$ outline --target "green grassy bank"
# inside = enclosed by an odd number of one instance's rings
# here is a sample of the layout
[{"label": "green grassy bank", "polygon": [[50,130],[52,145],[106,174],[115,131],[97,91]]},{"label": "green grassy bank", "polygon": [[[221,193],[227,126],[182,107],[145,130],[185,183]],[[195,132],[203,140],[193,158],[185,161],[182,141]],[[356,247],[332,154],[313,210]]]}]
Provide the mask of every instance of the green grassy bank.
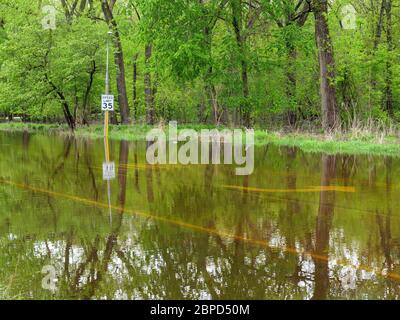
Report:
[{"label": "green grassy bank", "polygon": [[[298,132],[290,133],[271,132],[265,130],[257,129],[255,132],[255,141],[256,145],[261,145],[272,144],[280,146],[288,146],[297,147],[306,152],[312,152],[334,154],[349,154],[393,156],[397,157],[400,156],[400,137],[395,135],[391,136],[386,136],[369,133],[360,135],[356,135],[349,133],[338,133],[329,135],[305,133]],[[34,133],[72,135],[66,126],[54,124],[11,123],[0,123],[0,131],[16,132],[26,131]],[[144,140],[147,133],[152,127],[144,125],[136,125],[124,126],[110,126],[110,138],[117,140],[127,140],[131,141]],[[93,125],[89,127],[81,127],[76,129],[74,135],[78,137],[99,138],[103,137],[103,125]],[[204,125],[181,125],[177,129],[192,129],[196,130],[207,129],[212,129],[216,127]]]}]

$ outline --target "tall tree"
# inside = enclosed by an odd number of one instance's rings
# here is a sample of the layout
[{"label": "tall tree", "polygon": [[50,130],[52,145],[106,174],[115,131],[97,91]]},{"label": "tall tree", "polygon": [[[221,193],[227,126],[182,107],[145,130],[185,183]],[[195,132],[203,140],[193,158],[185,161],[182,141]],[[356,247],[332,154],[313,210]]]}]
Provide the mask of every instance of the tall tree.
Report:
[{"label": "tall tree", "polygon": [[241,71],[242,88],[243,100],[240,107],[241,119],[242,124],[247,127],[252,127],[252,120],[251,116],[252,110],[251,103],[249,99],[250,95],[249,80],[249,69],[248,60],[247,41],[251,30],[254,26],[257,19],[262,11],[262,7],[255,2],[250,2],[246,11],[245,8],[245,2],[241,0],[232,0],[230,1],[232,13],[232,24],[234,31],[237,44],[239,51]]},{"label": "tall tree", "polygon": [[304,26],[312,9],[310,2],[303,0],[284,0],[272,3],[268,1],[264,4],[265,10],[269,16],[283,32],[284,36],[284,41],[287,53],[287,61],[286,76],[287,80],[286,87],[286,92],[288,103],[287,119],[290,126],[294,126],[297,121],[297,114],[296,109],[298,109],[296,98],[296,92],[297,80],[295,67],[297,58],[297,49],[294,40],[295,35],[291,28],[294,26],[300,28]]},{"label": "tall tree", "polygon": [[335,84],[335,67],[334,52],[327,19],[328,11],[328,0],[314,0],[312,4],[315,20],[315,34],[318,51],[320,74],[320,90],[322,121],[322,126],[325,131],[331,130],[340,125],[339,112],[337,102]]},{"label": "tall tree", "polygon": [[133,55],[132,63],[133,67],[132,74],[133,78],[132,81],[132,90],[133,110],[133,117],[134,121],[137,121],[138,113],[138,92],[137,88],[138,72],[138,60],[139,54],[137,53]]},{"label": "tall tree", "polygon": [[100,0],[104,18],[109,26],[113,33],[114,38],[115,50],[114,56],[116,64],[118,68],[116,83],[117,81],[118,96],[119,107],[120,109],[121,121],[124,125],[129,123],[129,109],[127,93],[125,75],[124,55],[123,53],[121,40],[117,22],[116,21],[114,15],[114,7],[117,0]]},{"label": "tall tree", "polygon": [[[205,93],[208,98],[209,104],[211,108],[212,117],[214,124],[219,124],[224,111],[219,109],[221,109],[218,102],[216,86],[213,81],[214,73],[214,69],[212,55],[213,34],[221,14],[229,1],[227,0],[216,1],[210,5],[210,1],[198,0],[201,8],[201,20],[204,24],[203,28],[204,42],[204,48],[206,56],[209,57],[207,65],[205,67],[206,70],[204,74],[203,80],[205,84]],[[199,118],[204,118],[204,116],[200,113]]]},{"label": "tall tree", "polygon": [[386,66],[386,86],[385,88],[386,104],[385,108],[389,115],[392,119],[394,115],[393,96],[393,78],[392,61],[392,57],[394,45],[393,44],[393,35],[392,12],[392,0],[386,0],[386,4],[385,8],[386,14],[386,32],[387,50],[388,54]]},{"label": "tall tree", "polygon": [[152,83],[151,76],[151,62],[152,52],[153,48],[151,44],[147,44],[145,47],[145,68],[146,68],[144,76],[144,91],[145,95],[146,115],[146,120],[147,124],[154,125],[155,121],[154,99]]}]

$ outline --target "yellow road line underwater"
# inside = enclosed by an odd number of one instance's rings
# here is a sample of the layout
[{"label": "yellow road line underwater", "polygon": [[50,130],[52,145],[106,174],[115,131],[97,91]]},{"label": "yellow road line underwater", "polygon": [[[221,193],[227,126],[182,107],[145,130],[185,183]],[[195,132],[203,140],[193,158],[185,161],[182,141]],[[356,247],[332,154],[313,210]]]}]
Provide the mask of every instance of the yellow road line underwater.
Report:
[{"label": "yellow road line underwater", "polygon": [[[111,208],[121,213],[129,213],[134,215],[153,219],[159,221],[164,222],[196,231],[205,232],[209,234],[218,236],[229,239],[241,241],[248,243],[265,247],[272,250],[278,250],[289,253],[299,255],[303,254],[311,257],[314,259],[327,262],[329,261],[329,257],[324,255],[316,254],[312,252],[302,251],[294,248],[286,247],[280,247],[274,246],[264,240],[253,239],[221,231],[214,229],[188,223],[178,220],[171,219],[150,214],[113,205],[111,205],[80,197],[43,189],[28,185],[0,179],[0,183],[35,192],[75,201],[84,204],[107,209]],[[388,279],[398,281],[400,282],[400,274],[392,272],[386,272],[382,270],[377,270],[364,265],[355,266],[344,261],[337,261],[337,265],[344,267],[351,267],[358,270],[363,270]]]},{"label": "yellow road line underwater", "polygon": [[354,187],[338,186],[314,186],[306,188],[286,189],[266,189],[251,187],[246,187],[231,185],[223,185],[223,187],[229,189],[247,191],[251,192],[264,193],[305,193],[328,192],[333,191],[337,192],[354,193],[357,191]]},{"label": "yellow road line underwater", "polygon": [[119,167],[126,168],[130,168],[137,169],[135,168],[146,169],[155,169],[160,170],[158,169],[166,170],[170,170],[175,169],[183,167],[179,165],[155,165],[143,164],[139,163],[137,164],[118,164]]}]

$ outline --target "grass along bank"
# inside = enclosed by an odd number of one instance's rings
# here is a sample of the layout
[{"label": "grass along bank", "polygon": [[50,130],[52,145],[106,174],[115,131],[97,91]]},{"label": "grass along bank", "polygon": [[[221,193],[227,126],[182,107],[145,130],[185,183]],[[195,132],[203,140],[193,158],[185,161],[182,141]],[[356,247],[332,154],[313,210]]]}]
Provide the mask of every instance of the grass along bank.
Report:
[{"label": "grass along bank", "polygon": [[[306,152],[337,154],[351,154],[392,156],[400,157],[400,136],[397,134],[386,135],[382,133],[377,133],[365,132],[356,134],[353,132],[338,132],[327,135],[315,133],[299,132],[284,133],[280,132],[272,132],[265,130],[255,129],[255,141],[256,145],[261,145],[272,144],[280,146],[286,146],[297,147]],[[0,131],[17,132],[27,131],[33,133],[71,135],[71,132],[66,125],[50,124],[18,123],[0,123]],[[145,140],[146,134],[153,127],[145,125],[114,126],[110,125],[109,135],[111,139],[134,141]],[[78,137],[85,137],[94,139],[103,138],[103,125],[92,125],[88,127],[80,127],[76,129],[74,135]],[[202,129],[214,129],[216,126],[208,125],[180,125],[177,130],[188,129],[193,129],[198,131]],[[169,126],[165,126],[166,131]]]}]

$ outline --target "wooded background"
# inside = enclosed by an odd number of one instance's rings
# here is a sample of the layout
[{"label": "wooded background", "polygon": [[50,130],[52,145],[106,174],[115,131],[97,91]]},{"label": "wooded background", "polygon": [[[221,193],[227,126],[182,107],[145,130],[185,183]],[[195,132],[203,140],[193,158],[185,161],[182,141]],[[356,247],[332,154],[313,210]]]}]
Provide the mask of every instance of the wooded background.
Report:
[{"label": "wooded background", "polygon": [[[395,0],[274,0],[60,0],[46,1],[2,0],[0,4],[0,114],[10,119],[17,116],[27,121],[66,122],[72,129],[79,125],[92,123],[101,118],[100,97],[104,90],[107,33],[111,29],[110,43],[114,57],[111,69],[111,92],[116,96],[117,109],[112,118],[113,123],[142,123],[153,124],[175,120],[181,123],[200,123],[252,127],[317,127],[327,131],[335,127],[347,128],[359,123],[373,123],[378,126],[393,125],[400,121],[399,96],[399,1]],[[43,9],[47,4],[56,8],[55,29],[43,28],[48,13]]]}]

